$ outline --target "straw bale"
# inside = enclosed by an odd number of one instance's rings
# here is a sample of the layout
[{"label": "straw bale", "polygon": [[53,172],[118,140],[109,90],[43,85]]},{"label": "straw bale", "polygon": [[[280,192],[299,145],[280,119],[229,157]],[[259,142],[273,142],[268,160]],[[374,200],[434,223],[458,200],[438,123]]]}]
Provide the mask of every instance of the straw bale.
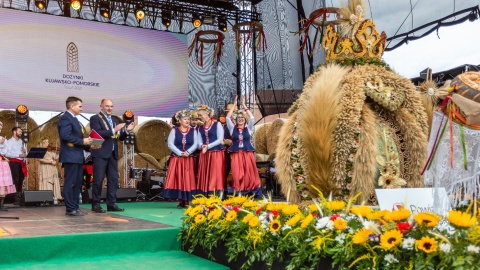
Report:
[{"label": "straw bale", "polygon": [[159,163],[162,168],[165,169],[166,169],[166,164],[168,161],[170,157],[170,155],[166,156],[162,158],[161,158]]},{"label": "straw bale", "polygon": [[[2,131],[0,135],[7,139],[11,138],[12,134],[11,130],[15,125],[15,111],[11,110],[4,110],[0,112],[0,119],[3,123],[3,127]],[[29,141],[27,145],[27,151],[32,147],[37,146],[37,142],[39,137],[40,130],[36,129],[38,126],[36,122],[35,122],[30,116],[27,121],[27,127],[29,131],[36,130],[31,133],[30,132]],[[35,189],[35,179],[37,170],[35,166],[34,159],[27,161],[29,165],[27,166],[29,171],[28,175],[29,179],[28,182],[28,189]]]},{"label": "straw bale", "polygon": [[283,126],[286,121],[286,119],[282,118],[278,118],[272,122],[270,127],[268,130],[266,140],[267,148],[267,152],[269,155],[274,153],[276,149],[277,144],[280,131],[281,127]]},{"label": "straw bale", "polygon": [[266,154],[260,154],[256,153],[255,156],[255,161],[258,162],[264,162],[268,160],[268,155]]},{"label": "straw bale", "polygon": [[134,132],[136,137],[135,142],[135,148],[136,152],[144,153],[148,154],[152,156],[157,160],[159,160],[171,152],[168,148],[167,143],[167,139],[170,132],[171,128],[168,124],[163,121],[159,120],[149,120],[139,125],[134,128]]},{"label": "straw bale", "polygon": [[255,127],[255,136],[254,134],[255,140],[255,145],[256,153],[261,154],[267,154],[267,137],[269,129],[271,125],[271,123],[264,123],[256,126]]},{"label": "straw bale", "polygon": [[[160,163],[152,156],[148,154],[144,153],[135,153],[134,156],[134,168],[142,169],[145,168],[153,169],[157,171],[157,172],[162,170]],[[124,188],[124,178],[125,174],[124,169],[124,157],[121,157],[118,162],[118,167],[120,175],[120,186]]]}]

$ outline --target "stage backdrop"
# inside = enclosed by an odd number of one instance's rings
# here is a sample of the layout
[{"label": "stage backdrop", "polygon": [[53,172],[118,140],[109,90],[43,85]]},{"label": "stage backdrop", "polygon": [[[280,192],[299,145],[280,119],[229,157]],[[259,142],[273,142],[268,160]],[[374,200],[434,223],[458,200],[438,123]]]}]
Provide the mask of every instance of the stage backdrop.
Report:
[{"label": "stage backdrop", "polygon": [[188,108],[188,66],[187,39],[186,35],[70,18],[0,8],[0,92],[3,96],[0,100],[0,108],[14,108],[20,104],[25,104],[30,110],[65,111],[65,99],[71,95],[80,97],[84,101],[83,108],[85,113],[94,113],[99,111],[100,100],[105,97],[113,99],[116,113],[120,114],[126,110],[132,110],[136,116],[170,117],[179,110]]}]

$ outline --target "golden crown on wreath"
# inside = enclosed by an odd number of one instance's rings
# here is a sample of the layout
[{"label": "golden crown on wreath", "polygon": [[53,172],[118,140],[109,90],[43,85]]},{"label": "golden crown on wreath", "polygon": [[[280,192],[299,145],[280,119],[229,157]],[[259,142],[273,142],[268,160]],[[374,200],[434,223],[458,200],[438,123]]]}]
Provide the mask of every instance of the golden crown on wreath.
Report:
[{"label": "golden crown on wreath", "polygon": [[385,48],[386,35],[384,31],[380,34],[376,31],[375,24],[370,20],[368,19],[361,22],[358,27],[357,31],[352,33],[353,38],[339,36],[332,25],[328,25],[325,31],[324,38],[322,44],[325,50],[326,56],[326,60],[340,59],[345,58],[366,58],[364,59],[374,58],[381,59]]}]

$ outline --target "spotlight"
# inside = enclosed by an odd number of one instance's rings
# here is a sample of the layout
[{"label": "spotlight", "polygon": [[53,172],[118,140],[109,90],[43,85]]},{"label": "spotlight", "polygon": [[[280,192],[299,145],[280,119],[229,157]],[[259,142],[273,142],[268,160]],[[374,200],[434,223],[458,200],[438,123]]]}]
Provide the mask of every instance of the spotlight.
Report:
[{"label": "spotlight", "polygon": [[109,3],[107,2],[100,2],[99,8],[101,16],[102,16],[108,19],[109,17],[110,19],[110,10]]},{"label": "spotlight", "polygon": [[28,143],[29,141],[29,131],[26,129],[22,129],[22,132],[21,139],[24,143]]},{"label": "spotlight", "polygon": [[28,108],[24,105],[18,105],[16,109],[16,122],[27,122],[29,114]]},{"label": "spotlight", "polygon": [[227,30],[227,20],[225,16],[220,16],[218,19],[218,29],[221,31],[226,32]]},{"label": "spotlight", "polygon": [[167,27],[169,27],[171,24],[171,15],[170,11],[162,11],[162,24],[163,24]]},{"label": "spotlight", "polygon": [[125,122],[125,126],[127,126],[131,124],[134,120],[134,115],[132,111],[125,111],[125,112],[122,117],[123,121]]},{"label": "spotlight", "polygon": [[71,3],[71,7],[75,10],[79,10],[82,6],[82,1],[78,0],[72,0]]},{"label": "spotlight", "polygon": [[143,20],[145,17],[145,13],[144,9],[141,6],[137,6],[135,10],[135,17],[139,20]]},{"label": "spotlight", "polygon": [[193,13],[192,14],[192,23],[195,28],[197,28],[201,26],[202,25],[202,21],[200,17],[197,14]]},{"label": "spotlight", "polygon": [[35,5],[38,9],[42,10],[44,9],[46,5],[45,1],[41,0],[43,1],[35,1]]}]

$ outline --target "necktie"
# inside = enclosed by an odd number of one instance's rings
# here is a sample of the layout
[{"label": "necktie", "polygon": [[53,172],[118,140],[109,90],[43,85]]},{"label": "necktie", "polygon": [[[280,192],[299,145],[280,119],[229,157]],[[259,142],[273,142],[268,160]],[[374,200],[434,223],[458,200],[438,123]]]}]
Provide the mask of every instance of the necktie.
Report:
[{"label": "necktie", "polygon": [[[113,128],[113,124],[110,114],[108,117],[107,115],[107,120],[111,130],[114,135],[115,135]],[[112,145],[112,151],[114,151],[114,145]]]}]

